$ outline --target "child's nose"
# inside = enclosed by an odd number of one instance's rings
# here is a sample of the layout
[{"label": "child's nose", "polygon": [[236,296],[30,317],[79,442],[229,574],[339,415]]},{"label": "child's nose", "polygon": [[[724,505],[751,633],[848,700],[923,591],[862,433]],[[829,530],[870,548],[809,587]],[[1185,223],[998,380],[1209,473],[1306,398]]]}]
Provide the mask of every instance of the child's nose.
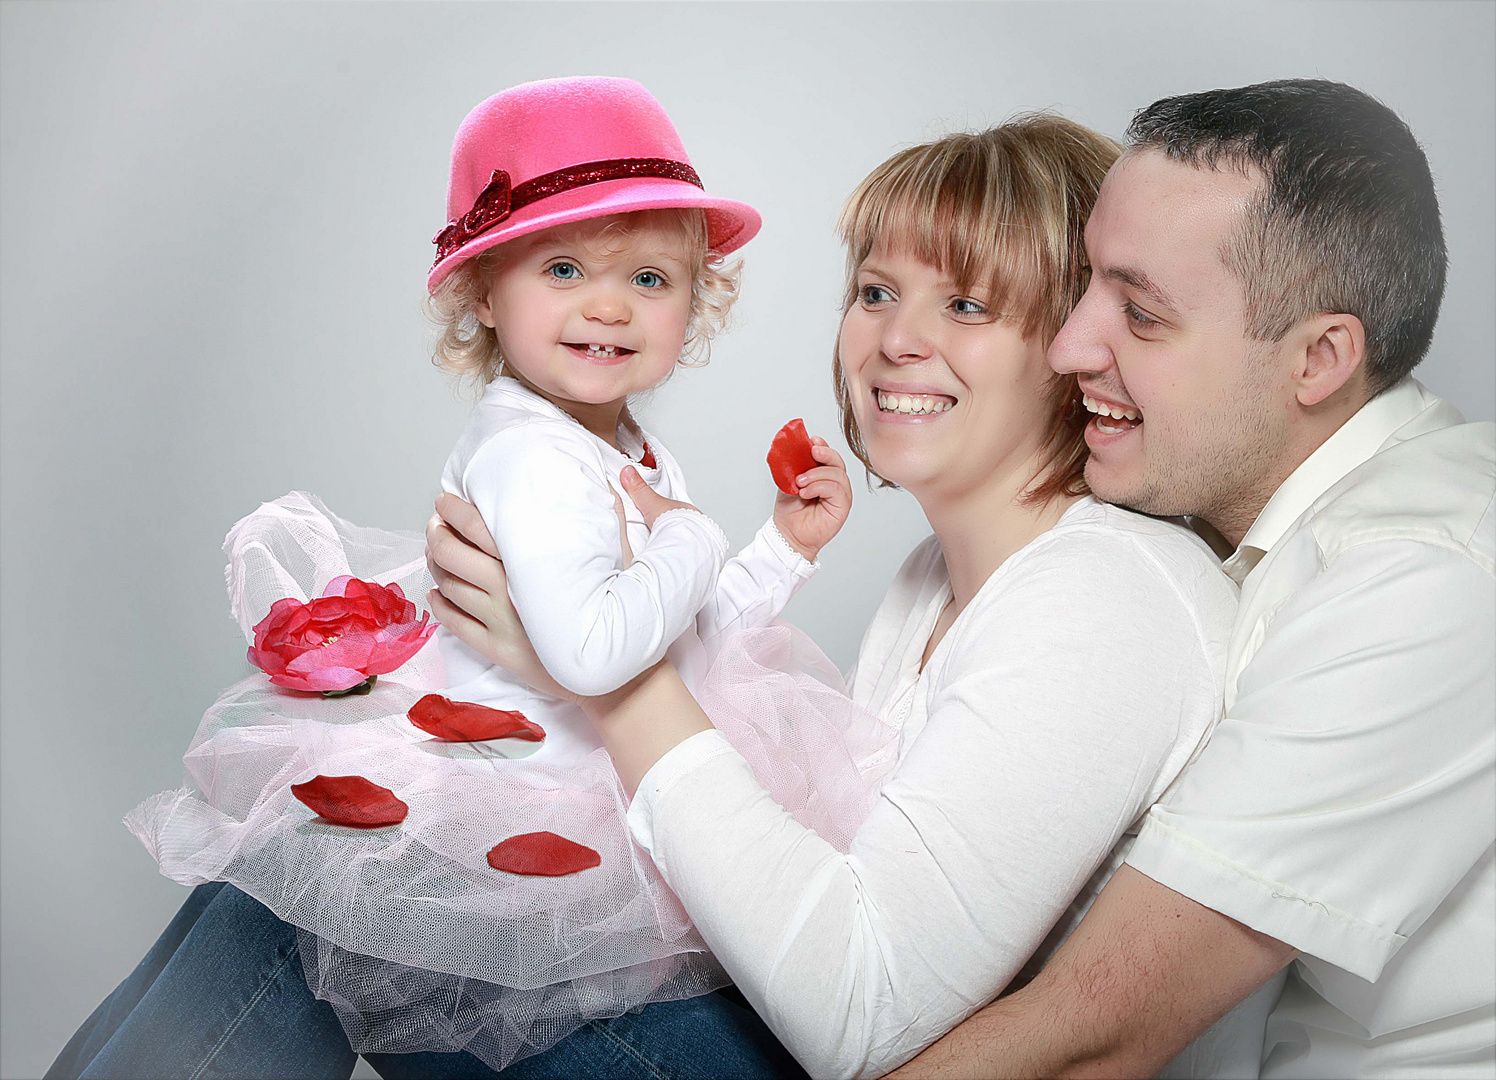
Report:
[{"label": "child's nose", "polygon": [[626,296],[617,290],[604,287],[590,291],[584,304],[583,315],[587,319],[609,325],[627,323],[631,315],[631,309]]}]

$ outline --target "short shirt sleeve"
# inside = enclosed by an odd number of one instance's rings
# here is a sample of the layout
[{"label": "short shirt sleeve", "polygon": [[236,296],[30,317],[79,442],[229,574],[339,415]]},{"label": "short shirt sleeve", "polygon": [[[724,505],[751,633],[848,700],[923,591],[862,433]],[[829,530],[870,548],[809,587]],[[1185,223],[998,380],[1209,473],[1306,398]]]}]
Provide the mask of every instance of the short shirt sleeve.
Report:
[{"label": "short shirt sleeve", "polygon": [[1236,699],[1205,748],[1166,797],[1151,810],[1127,862],[1171,889],[1361,978],[1372,980],[1496,840],[1496,591],[1490,574],[1459,552],[1408,540],[1386,540],[1352,547],[1296,592],[1270,618],[1260,646],[1239,674]]}]

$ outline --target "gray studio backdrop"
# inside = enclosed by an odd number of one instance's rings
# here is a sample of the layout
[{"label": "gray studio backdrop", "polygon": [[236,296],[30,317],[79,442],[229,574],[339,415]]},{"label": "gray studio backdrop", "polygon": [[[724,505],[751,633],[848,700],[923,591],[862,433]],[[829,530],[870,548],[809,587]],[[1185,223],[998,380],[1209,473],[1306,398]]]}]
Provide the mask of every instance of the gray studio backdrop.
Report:
[{"label": "gray studio backdrop", "polygon": [[[1424,381],[1479,420],[1493,417],[1493,6],[1485,3],[1331,3],[1229,7],[1075,3],[963,5],[108,5],[0,3],[3,470],[3,968],[0,1076],[38,1077],[75,1027],[143,954],[188,891],[162,878],[119,820],[139,800],[182,781],[181,755],[205,706],[249,669],[224,597],[220,541],[230,524],[261,502],[300,487],[356,523],[419,530],[465,407],[431,365],[418,301],[443,212],[449,139],[470,106],[511,83],[564,74],[605,73],[639,78],[671,113],[709,189],[757,205],[766,227],[747,249],[744,298],[709,367],[675,377],[642,410],[685,465],[696,500],[741,542],[769,512],[773,493],[762,459],[773,431],[797,414],[839,446],[828,376],[843,270],[832,221],[852,185],[895,148],[1042,106],[1119,135],[1135,108],[1165,94],[1287,76],[1322,75],[1361,85],[1398,109],[1424,142],[1439,183],[1452,256],[1449,292]],[[787,611],[845,668],[890,575],[926,527],[909,497],[859,486],[850,526],[824,555],[825,569]]]}]

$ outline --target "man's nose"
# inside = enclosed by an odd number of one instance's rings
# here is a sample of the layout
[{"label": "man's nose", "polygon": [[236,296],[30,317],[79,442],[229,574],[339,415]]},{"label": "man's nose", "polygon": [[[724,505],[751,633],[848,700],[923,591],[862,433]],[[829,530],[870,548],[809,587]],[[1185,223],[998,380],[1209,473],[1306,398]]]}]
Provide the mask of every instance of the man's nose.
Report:
[{"label": "man's nose", "polygon": [[1047,349],[1047,359],[1052,369],[1060,374],[1086,372],[1097,373],[1112,365],[1114,356],[1107,342],[1103,311],[1104,303],[1093,289],[1087,289]]}]

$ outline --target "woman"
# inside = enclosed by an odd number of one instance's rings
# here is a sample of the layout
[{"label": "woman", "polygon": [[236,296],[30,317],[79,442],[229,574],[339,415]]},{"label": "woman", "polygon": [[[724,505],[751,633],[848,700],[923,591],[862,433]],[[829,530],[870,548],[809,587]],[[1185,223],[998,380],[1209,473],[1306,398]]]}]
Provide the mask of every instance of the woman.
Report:
[{"label": "woman", "polygon": [[[1202,742],[1219,713],[1222,657],[1236,597],[1205,546],[1179,527],[1100,504],[1083,493],[1084,427],[1076,384],[1049,371],[1044,350],[1086,284],[1080,228],[1117,148],[1109,140],[1054,116],[1039,116],[906,150],[879,167],[851,196],[842,224],[851,270],[834,374],[848,442],[873,474],[914,494],[935,532],[905,563],[863,638],[851,698],[895,730],[882,786],[842,852],[777,805],[666,664],[610,695],[584,702],[633,797],[630,824],[747,1000],[812,1075],[879,1075],[904,1061],[1048,956],[1120,860],[1127,831]],[[505,1075],[750,1075],[791,1069],[751,1012],[711,995],[588,1026],[544,1054],[517,1062]],[[225,888],[158,948],[166,960],[136,974],[71,1043],[56,1075],[106,1075],[129,1067],[119,1038],[150,1027],[159,1007],[215,933],[257,934],[267,941],[228,973],[241,994],[256,984],[239,976],[294,954],[294,936]],[[445,501],[428,534],[439,618],[466,643],[538,685],[548,682],[508,605],[502,569],[479,522],[463,504]],[[267,1074],[321,1054],[325,1075],[336,1075],[338,1040],[304,989],[281,977],[271,992],[221,1009],[209,979],[194,987],[199,1005],[224,1012],[209,1057],[237,1050],[236,1026],[274,1011],[308,1056],[255,1059]],[[404,1055],[374,1061],[386,1076],[492,1075],[467,1055]],[[649,520],[674,505],[624,477]],[[800,685],[788,675],[769,677],[785,708],[794,708]],[[718,679],[703,696],[726,702],[735,687]],[[605,1044],[629,1051],[605,1061],[588,1050]]]}]

